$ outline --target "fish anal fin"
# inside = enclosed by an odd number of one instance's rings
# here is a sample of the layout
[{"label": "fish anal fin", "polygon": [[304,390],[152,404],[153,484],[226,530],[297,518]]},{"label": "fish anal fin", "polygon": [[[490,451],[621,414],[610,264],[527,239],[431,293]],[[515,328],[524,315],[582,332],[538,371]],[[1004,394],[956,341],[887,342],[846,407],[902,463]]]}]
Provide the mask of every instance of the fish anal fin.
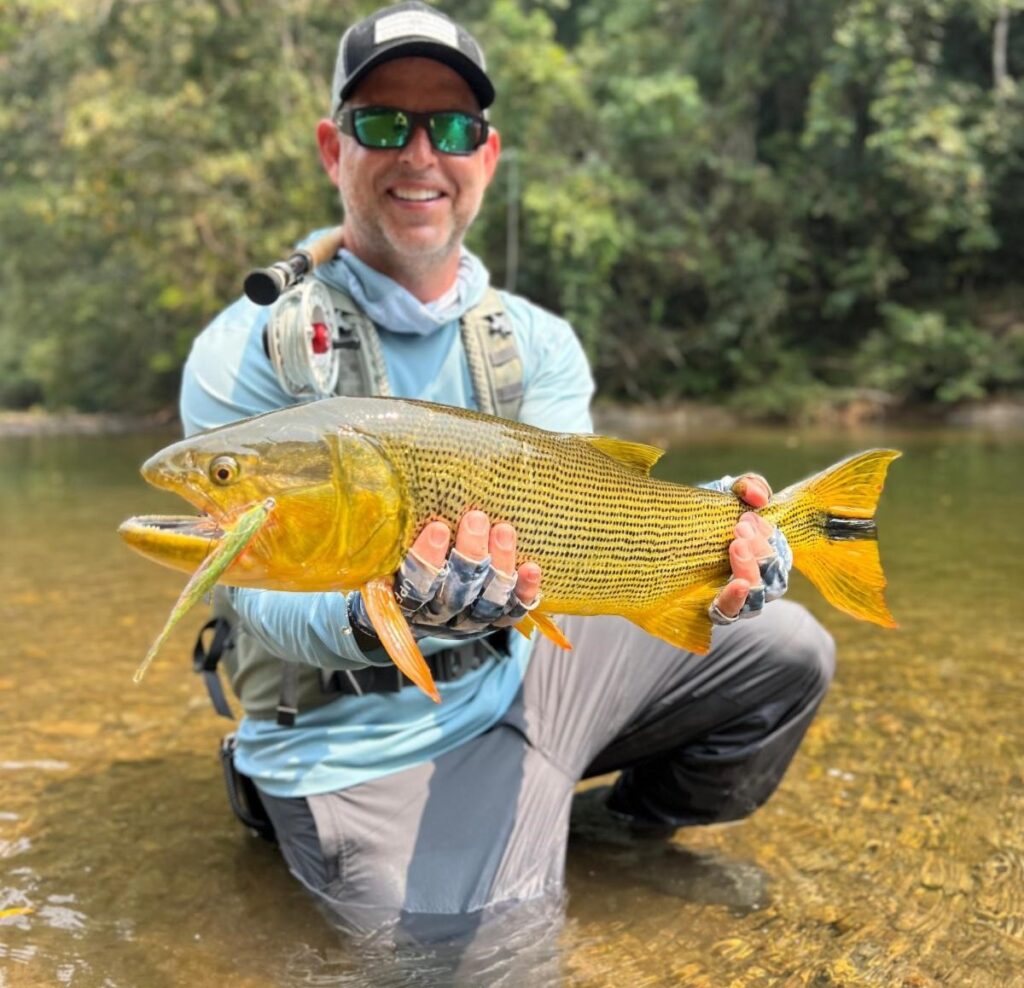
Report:
[{"label": "fish anal fin", "polygon": [[698,654],[706,654],[710,648],[713,627],[708,614],[708,608],[723,584],[721,578],[711,582],[699,584],[665,597],[655,606],[644,612],[629,615],[634,622],[649,633],[683,649]]},{"label": "fish anal fin", "polygon": [[535,627],[546,638],[564,650],[571,651],[573,647],[561,630],[551,617],[538,611],[534,611],[529,613],[516,624],[514,628],[529,639]]},{"label": "fish anal fin", "polygon": [[616,438],[586,434],[579,437],[610,458],[628,468],[647,475],[653,467],[665,453],[662,449],[650,445],[632,442]]},{"label": "fish anal fin", "polygon": [[384,649],[400,671],[433,700],[438,703],[441,699],[430,670],[412,634],[395,597],[390,578],[376,578],[367,582],[361,589],[367,612]]}]

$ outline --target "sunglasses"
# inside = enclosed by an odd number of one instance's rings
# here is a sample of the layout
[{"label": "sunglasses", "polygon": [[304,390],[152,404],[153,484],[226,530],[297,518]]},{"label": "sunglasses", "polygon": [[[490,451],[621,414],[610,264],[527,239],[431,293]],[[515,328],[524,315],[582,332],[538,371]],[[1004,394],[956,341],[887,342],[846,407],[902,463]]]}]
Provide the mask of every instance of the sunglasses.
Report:
[{"label": "sunglasses", "polygon": [[417,126],[424,126],[433,149],[448,155],[470,155],[487,140],[489,124],[484,118],[464,111],[452,110],[428,112],[414,112],[392,107],[358,107],[343,110],[337,115],[337,126],[342,133],[353,137],[361,146],[372,149],[398,149],[407,146]]}]

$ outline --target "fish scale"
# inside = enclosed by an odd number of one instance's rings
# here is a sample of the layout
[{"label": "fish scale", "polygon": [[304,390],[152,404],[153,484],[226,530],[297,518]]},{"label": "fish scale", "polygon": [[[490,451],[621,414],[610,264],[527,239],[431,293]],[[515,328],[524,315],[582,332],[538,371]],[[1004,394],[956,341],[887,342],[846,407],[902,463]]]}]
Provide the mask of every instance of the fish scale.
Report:
[{"label": "fish scale", "polygon": [[433,518],[446,521],[453,529],[466,511],[480,508],[493,522],[506,521],[516,528],[519,562],[530,560],[539,563],[546,606],[556,613],[600,613],[611,600],[630,610],[642,610],[699,575],[723,574],[729,570],[725,549],[744,506],[732,495],[660,482],[630,469],[594,447],[586,437],[546,432],[504,420],[498,429],[491,420],[465,410],[406,401],[410,413],[398,423],[379,411],[373,399],[365,399],[366,409],[352,410],[350,426],[375,436],[407,486],[416,533]]}]

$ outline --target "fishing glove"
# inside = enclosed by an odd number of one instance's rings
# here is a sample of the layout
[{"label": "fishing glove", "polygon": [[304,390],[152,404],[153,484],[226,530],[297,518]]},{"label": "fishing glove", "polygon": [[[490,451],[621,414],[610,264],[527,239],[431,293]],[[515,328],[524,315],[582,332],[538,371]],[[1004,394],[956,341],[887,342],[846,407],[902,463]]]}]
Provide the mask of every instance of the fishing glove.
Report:
[{"label": "fishing glove", "polygon": [[[759,567],[762,585],[749,588],[745,604],[736,618],[728,618],[721,614],[713,607],[709,613],[714,624],[730,624],[739,618],[748,618],[756,616],[763,608],[765,603],[783,596],[787,592],[789,573],[793,564],[793,555],[786,539],[780,529],[775,528],[768,541],[774,553],[765,560],[759,560]],[[726,476],[718,480],[698,485],[704,488],[732,494],[734,485],[739,478]]]},{"label": "fishing glove", "polygon": [[[442,566],[437,568],[423,561],[413,551],[407,554],[398,572],[395,583],[396,598],[416,638],[435,636],[456,639],[473,637],[492,629],[516,624],[539,603],[539,595],[527,608],[514,593],[518,575],[505,573],[494,568],[489,556],[479,561],[470,560],[453,549]],[[376,637],[361,595],[358,591],[348,595],[350,622],[359,632]]]}]

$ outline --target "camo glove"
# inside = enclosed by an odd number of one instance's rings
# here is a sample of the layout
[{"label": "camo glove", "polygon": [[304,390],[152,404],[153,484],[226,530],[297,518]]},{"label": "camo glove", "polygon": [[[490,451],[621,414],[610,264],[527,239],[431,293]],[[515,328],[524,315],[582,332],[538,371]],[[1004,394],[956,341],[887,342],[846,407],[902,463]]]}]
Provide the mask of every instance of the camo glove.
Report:
[{"label": "camo glove", "polygon": [[[761,577],[761,585],[750,588],[744,606],[736,618],[716,618],[716,611],[711,612],[713,623],[731,624],[736,619],[755,617],[763,608],[765,603],[783,596],[788,588],[789,573],[793,564],[792,553],[784,534],[777,527],[767,539],[774,553],[758,563]],[[698,486],[724,493],[735,493],[734,486],[739,478],[728,476]],[[772,490],[766,479],[756,474],[746,474],[743,476],[758,476]]]},{"label": "camo glove", "polygon": [[[408,552],[395,579],[396,598],[416,638],[435,636],[454,639],[474,637],[493,629],[515,624],[537,605],[540,595],[527,608],[514,593],[518,576],[495,569],[489,556],[479,561],[469,559],[456,550],[452,550],[442,567],[437,568],[419,558],[414,552]],[[357,591],[348,596],[351,625],[364,634],[377,637],[366,611],[361,594]]]}]

